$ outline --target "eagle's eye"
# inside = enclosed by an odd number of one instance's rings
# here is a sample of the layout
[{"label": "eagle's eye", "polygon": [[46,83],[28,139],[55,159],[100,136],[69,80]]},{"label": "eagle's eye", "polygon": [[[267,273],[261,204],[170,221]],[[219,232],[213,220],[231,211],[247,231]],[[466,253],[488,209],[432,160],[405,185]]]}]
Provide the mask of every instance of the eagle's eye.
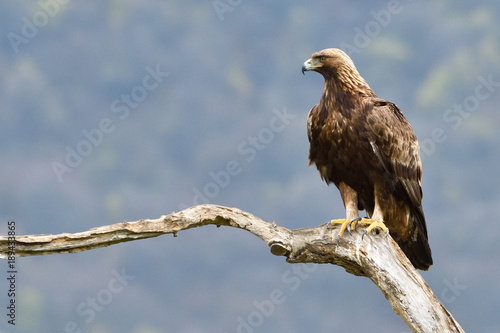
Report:
[{"label": "eagle's eye", "polygon": [[323,62],[327,59],[326,58],[325,56],[321,56],[320,59],[321,62]]}]

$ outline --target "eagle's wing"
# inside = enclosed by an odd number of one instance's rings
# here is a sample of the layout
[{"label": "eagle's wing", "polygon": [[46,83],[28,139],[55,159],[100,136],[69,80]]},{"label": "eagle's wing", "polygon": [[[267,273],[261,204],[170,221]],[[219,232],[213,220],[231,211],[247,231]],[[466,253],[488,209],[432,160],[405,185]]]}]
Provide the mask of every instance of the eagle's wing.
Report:
[{"label": "eagle's wing", "polygon": [[422,167],[419,152],[419,147],[417,139],[410,125],[398,107],[393,103],[377,98],[371,98],[369,103],[373,105],[373,110],[367,114],[367,121],[370,127],[369,138],[371,146],[379,161],[385,169],[387,178],[393,185],[396,192],[407,199],[412,206],[417,207],[421,207],[422,195],[421,183]]},{"label": "eagle's wing", "polygon": [[408,225],[403,234],[397,234],[393,236],[416,268],[427,270],[432,263],[431,251],[428,243],[426,223],[421,203],[422,197],[421,179],[422,173],[422,167],[419,152],[419,146],[415,135],[410,125],[398,107],[393,103],[376,98],[371,98],[372,111],[367,113],[367,122],[370,129],[369,140],[374,152],[385,171],[385,183],[389,185],[393,191],[395,200],[405,204],[409,208]]},{"label": "eagle's wing", "polygon": [[[319,119],[319,115],[320,111],[319,104],[312,107],[308,115],[307,124],[307,131],[308,139],[310,143],[309,158],[309,166],[315,163],[318,152],[319,146],[312,144],[318,137],[321,130],[321,126],[317,123]],[[320,171],[320,175],[327,183],[331,182],[327,178],[325,173]]]}]

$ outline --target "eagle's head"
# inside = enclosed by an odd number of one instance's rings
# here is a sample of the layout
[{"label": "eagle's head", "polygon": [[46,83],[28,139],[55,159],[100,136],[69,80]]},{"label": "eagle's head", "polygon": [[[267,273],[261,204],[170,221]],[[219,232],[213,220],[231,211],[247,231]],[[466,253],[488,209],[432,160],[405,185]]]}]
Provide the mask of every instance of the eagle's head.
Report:
[{"label": "eagle's head", "polygon": [[336,72],[340,69],[346,69],[351,71],[353,70],[357,72],[355,68],[354,64],[349,56],[343,51],[339,49],[335,48],[329,48],[315,53],[306,61],[304,63],[302,67],[302,72],[304,75],[306,71],[315,71],[324,75],[330,72]]},{"label": "eagle's head", "polygon": [[335,48],[329,48],[315,53],[307,60],[303,63],[302,70],[303,75],[307,71],[315,71],[323,75],[325,82],[338,86],[353,92],[358,92],[365,95],[374,95],[367,83],[359,74],[351,58],[342,50]]}]

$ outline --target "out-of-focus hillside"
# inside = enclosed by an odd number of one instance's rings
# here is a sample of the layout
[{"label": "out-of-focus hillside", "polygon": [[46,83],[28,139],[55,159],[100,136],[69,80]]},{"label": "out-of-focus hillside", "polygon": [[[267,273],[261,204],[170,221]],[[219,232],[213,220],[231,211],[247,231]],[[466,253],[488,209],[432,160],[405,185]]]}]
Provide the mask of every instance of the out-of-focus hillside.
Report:
[{"label": "out-of-focus hillside", "polygon": [[[500,178],[496,175],[500,159],[500,113],[500,4],[484,1],[463,1],[434,4],[411,1],[258,2],[217,0],[196,3],[168,1],[83,3],[51,0],[0,3],[0,101],[0,233],[6,234],[8,220],[15,220],[18,234],[78,232],[100,225],[158,216],[199,203],[208,202],[237,207],[289,228],[312,226],[345,215],[336,187],[324,185],[315,169],[307,167],[306,115],[320,98],[323,80],[317,73],[300,74],[301,64],[314,52],[327,47],[341,47],[351,55],[359,71],[378,95],[399,105],[419,137],[424,168],[424,208],[436,265],[422,275],[467,332],[496,332],[500,291],[496,218],[500,213]],[[178,238],[163,237],[77,254],[18,259],[18,321],[15,327],[0,319],[1,332],[160,332],[251,332],[358,331],[409,332],[404,322],[394,314],[381,293],[368,280],[353,277],[337,267],[290,265],[271,255],[263,242],[239,230],[205,228],[181,233]],[[282,291],[286,300],[267,313],[260,308],[274,290]],[[129,278],[118,293],[109,293],[109,281],[124,271]],[[235,162],[240,171],[229,177],[220,176]],[[0,295],[6,295],[7,282],[0,278]]]}]

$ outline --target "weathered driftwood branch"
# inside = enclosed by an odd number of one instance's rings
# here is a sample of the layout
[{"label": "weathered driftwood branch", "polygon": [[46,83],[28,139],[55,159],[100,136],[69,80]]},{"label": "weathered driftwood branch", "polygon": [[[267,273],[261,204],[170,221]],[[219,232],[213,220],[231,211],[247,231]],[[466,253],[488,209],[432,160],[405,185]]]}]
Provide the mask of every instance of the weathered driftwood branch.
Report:
[{"label": "weathered driftwood branch", "polygon": [[[259,237],[269,245],[272,253],[279,256],[286,256],[288,263],[329,263],[344,267],[349,273],[370,278],[380,289],[391,304],[395,312],[402,317],[414,332],[463,332],[461,327],[435,296],[420,274],[417,272],[392,238],[383,234],[372,233],[362,240],[360,231],[356,230],[352,235],[346,234],[338,245],[336,239],[338,229],[328,229],[323,225],[316,227],[291,230],[263,221],[251,214],[238,209],[212,205],[199,205],[155,219],[120,223],[96,228],[83,232],[71,234],[17,236],[15,240],[15,256],[28,256],[49,254],[78,252],[112,245],[117,243],[153,237],[170,233],[176,236],[179,231],[211,224],[219,226],[229,226],[244,229]],[[7,236],[0,236],[0,258],[6,259],[9,253]]]}]

